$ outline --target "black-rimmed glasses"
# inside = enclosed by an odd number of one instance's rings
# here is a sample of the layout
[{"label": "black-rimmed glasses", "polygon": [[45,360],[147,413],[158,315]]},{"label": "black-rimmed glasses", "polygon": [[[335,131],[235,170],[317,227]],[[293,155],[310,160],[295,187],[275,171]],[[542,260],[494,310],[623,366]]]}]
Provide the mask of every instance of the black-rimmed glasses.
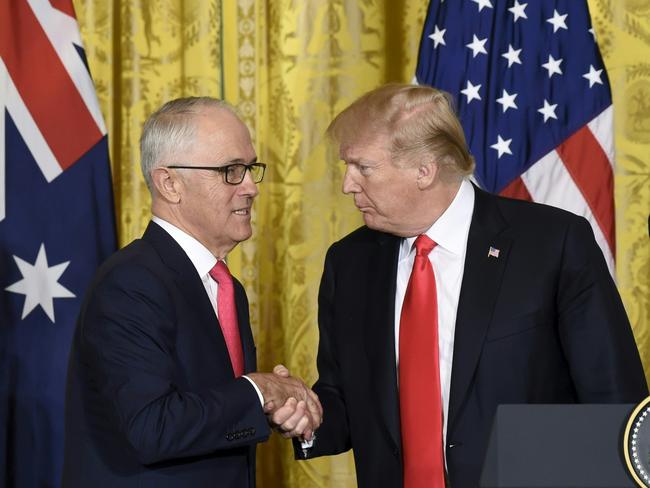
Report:
[{"label": "black-rimmed glasses", "polygon": [[208,170],[218,172],[224,174],[224,182],[231,185],[239,185],[243,180],[247,170],[250,171],[252,178],[255,183],[259,183],[263,180],[266,164],[257,162],[249,164],[237,163],[221,166],[199,166],[173,165],[167,166],[167,168],[174,169],[193,169]]}]

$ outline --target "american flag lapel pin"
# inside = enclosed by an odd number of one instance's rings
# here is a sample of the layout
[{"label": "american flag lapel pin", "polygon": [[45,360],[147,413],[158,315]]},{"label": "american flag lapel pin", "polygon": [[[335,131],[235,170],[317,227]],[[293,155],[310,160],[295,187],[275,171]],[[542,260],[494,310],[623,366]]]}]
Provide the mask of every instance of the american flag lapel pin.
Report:
[{"label": "american flag lapel pin", "polygon": [[488,253],[488,257],[493,257],[498,258],[499,256],[500,250],[491,246],[490,247]]}]

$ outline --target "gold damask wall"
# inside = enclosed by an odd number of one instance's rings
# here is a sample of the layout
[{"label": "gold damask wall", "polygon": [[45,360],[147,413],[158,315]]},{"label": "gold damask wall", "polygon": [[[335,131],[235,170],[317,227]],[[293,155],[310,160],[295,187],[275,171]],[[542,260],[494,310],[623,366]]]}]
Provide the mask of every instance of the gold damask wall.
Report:
[{"label": "gold damask wall", "polygon": [[[413,77],[420,33],[428,1],[424,0],[166,0],[132,1],[74,0],[88,57],[109,131],[120,242],[122,246],[141,234],[149,218],[149,197],[139,172],[138,136],[145,116],[167,99],[187,95],[209,95],[221,97],[236,105],[251,129],[260,160],[270,165],[255,206],[255,236],[236,248],[228,259],[231,270],[244,282],[251,304],[251,320],[257,344],[260,370],[268,370],[281,361],[310,384],[315,380],[317,289],[327,246],[360,224],[360,219],[349,199],[341,195],[342,167],[323,139],[323,131],[333,116],[363,92],[389,81],[410,81]],[[588,0],[614,91],[618,164],[616,176],[618,282],[646,365],[650,373],[650,242],[647,236],[647,215],[650,208],[650,86],[650,0]],[[258,486],[262,488],[356,487],[351,455],[295,463],[289,442],[276,435],[258,450]]]},{"label": "gold damask wall", "polygon": [[[427,5],[421,1],[347,1],[337,0],[303,1],[279,0],[272,2],[241,0],[224,3],[224,78],[226,98],[238,105],[248,125],[255,131],[259,159],[270,165],[256,207],[256,233],[253,238],[236,249],[229,258],[232,267],[239,269],[250,298],[260,368],[266,370],[281,361],[310,384],[317,379],[315,361],[317,338],[316,316],[318,287],[327,246],[360,225],[361,220],[350,200],[341,194],[342,165],[323,139],[325,129],[335,114],[364,92],[388,81],[410,81],[413,77],[421,28]],[[278,436],[259,448],[258,474],[260,487],[356,487],[353,459],[349,454],[301,463],[294,462],[291,444]]]},{"label": "gold damask wall", "polygon": [[617,282],[629,317],[632,324],[645,368],[646,377],[650,379],[650,239],[648,233],[648,216],[650,212],[650,0],[589,0],[589,5],[599,44],[608,72],[613,92],[615,120],[616,167],[615,178],[617,248]]}]

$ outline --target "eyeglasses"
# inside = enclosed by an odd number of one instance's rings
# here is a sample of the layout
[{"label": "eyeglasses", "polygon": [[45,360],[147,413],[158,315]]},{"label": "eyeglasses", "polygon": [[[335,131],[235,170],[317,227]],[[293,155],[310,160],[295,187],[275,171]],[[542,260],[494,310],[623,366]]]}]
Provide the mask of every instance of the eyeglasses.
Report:
[{"label": "eyeglasses", "polygon": [[252,178],[255,183],[259,183],[263,180],[266,164],[262,163],[253,163],[249,164],[237,163],[221,166],[196,166],[174,165],[167,166],[167,168],[174,169],[191,169],[208,170],[218,172],[224,174],[224,182],[231,185],[237,185],[242,183],[247,170],[250,171]]}]

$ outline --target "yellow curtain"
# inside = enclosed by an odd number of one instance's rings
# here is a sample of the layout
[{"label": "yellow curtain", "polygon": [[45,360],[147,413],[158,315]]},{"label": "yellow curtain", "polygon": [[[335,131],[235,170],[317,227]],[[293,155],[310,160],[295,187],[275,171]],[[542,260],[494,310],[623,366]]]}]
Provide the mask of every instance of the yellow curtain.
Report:
[{"label": "yellow curtain", "polygon": [[[266,371],[280,361],[311,384],[316,379],[315,356],[317,344],[317,291],[327,246],[358,226],[361,222],[355,207],[341,194],[342,166],[323,140],[323,134],[333,115],[363,93],[388,81],[409,81],[413,78],[421,28],[427,5],[421,1],[394,0],[358,2],[335,0],[297,2],[292,0],[262,1],[240,0],[224,3],[224,78],[226,98],[239,105],[247,123],[255,131],[259,158],[269,164],[268,176],[262,185],[256,212],[256,232],[252,239],[237,248],[230,259],[241,272],[250,299],[260,367]],[[259,448],[258,477],[260,487],[355,487],[356,483],[351,454],[300,463],[293,461],[291,443],[276,435],[271,441]]]},{"label": "yellow curtain", "polygon": [[613,92],[615,125],[616,167],[615,178],[617,250],[617,284],[633,327],[646,372],[646,377],[650,379],[650,245],[648,222],[650,211],[650,61],[650,0],[629,0],[613,2],[609,0],[589,0],[589,6],[598,41],[607,69]]},{"label": "yellow curtain", "polygon": [[[109,132],[120,244],[124,245],[140,235],[149,218],[149,197],[139,172],[138,136],[145,116],[167,99],[188,94],[220,96],[237,106],[253,135],[260,160],[270,165],[255,206],[255,231],[252,238],[235,249],[229,258],[232,271],[244,282],[251,304],[251,320],[258,348],[260,370],[267,370],[280,361],[311,384],[315,379],[317,291],[325,252],[329,244],[361,224],[352,203],[341,194],[342,167],[323,139],[324,129],[335,114],[363,92],[389,81],[412,80],[427,0],[224,0],[167,0],[135,1],[74,0],[90,65]],[[647,235],[647,215],[650,208],[650,108],[650,66],[647,62],[650,33],[648,0],[588,0],[614,90],[618,168],[616,175],[618,281],[646,366],[650,373],[649,319],[650,315],[650,248]],[[352,457],[346,455],[298,463],[293,461],[290,443],[276,435],[258,450],[258,485],[262,488],[356,487]]]}]

